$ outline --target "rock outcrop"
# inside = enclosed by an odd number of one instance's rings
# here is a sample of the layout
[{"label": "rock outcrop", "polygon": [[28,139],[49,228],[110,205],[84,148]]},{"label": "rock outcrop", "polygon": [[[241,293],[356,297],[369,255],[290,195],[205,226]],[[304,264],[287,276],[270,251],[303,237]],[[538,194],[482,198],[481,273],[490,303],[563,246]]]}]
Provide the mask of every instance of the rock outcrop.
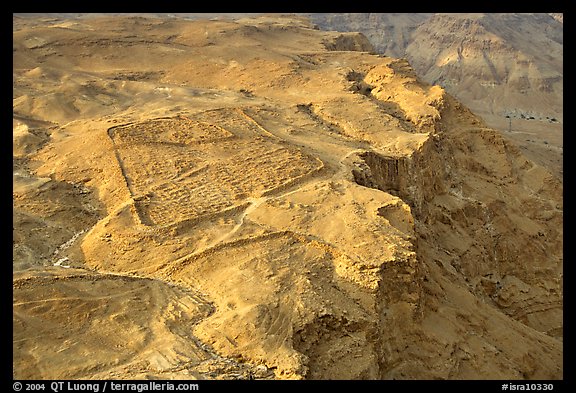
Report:
[{"label": "rock outcrop", "polygon": [[562,318],[562,184],[548,171],[534,163],[439,86],[422,83],[407,61],[373,54],[363,35],[321,31],[302,19],[270,15],[233,21],[119,17],[83,18],[72,24],[58,18],[14,17],[14,190],[13,357],[15,379],[147,379],[563,379]]},{"label": "rock outcrop", "polygon": [[563,21],[562,14],[508,13],[485,13],[405,14],[384,13],[322,14],[307,14],[322,29],[344,31],[360,31],[368,37],[377,52],[389,56],[407,59],[421,79],[431,84],[441,86],[485,120],[488,125],[503,132],[507,139],[514,141],[530,159],[550,169],[558,178],[562,178],[563,144],[562,140],[563,114]]}]

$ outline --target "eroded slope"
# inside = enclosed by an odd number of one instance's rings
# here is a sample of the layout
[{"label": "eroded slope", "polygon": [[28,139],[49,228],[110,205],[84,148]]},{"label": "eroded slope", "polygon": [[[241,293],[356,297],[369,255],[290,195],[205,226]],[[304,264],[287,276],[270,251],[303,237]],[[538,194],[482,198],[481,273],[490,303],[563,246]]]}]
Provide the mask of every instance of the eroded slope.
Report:
[{"label": "eroded slope", "polygon": [[[14,374],[16,378],[291,378],[339,379],[498,378],[562,378],[562,186],[547,171],[536,165],[437,86],[422,84],[405,61],[373,55],[362,35],[316,31],[301,20],[270,16],[233,22],[165,20],[128,17],[84,19],[73,25],[56,20],[14,19],[14,89]],[[67,354],[88,352],[93,356],[70,369]],[[134,333],[101,341],[115,326]],[[55,208],[43,207],[49,198]]]},{"label": "eroded slope", "polygon": [[308,16],[324,30],[359,31],[367,36],[377,52],[389,56],[407,59],[424,81],[441,86],[483,118],[491,128],[496,128],[522,149],[529,158],[550,170],[561,179],[562,175],[563,145],[562,137],[563,123],[563,33],[562,14],[530,13],[440,13],[428,14],[384,13],[347,13],[331,14],[313,13]]}]

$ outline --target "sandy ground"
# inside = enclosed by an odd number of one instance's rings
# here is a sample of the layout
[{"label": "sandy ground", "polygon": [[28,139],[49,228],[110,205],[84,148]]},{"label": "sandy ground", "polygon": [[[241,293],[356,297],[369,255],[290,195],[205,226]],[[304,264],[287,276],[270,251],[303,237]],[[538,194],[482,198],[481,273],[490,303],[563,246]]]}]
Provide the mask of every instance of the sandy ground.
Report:
[{"label": "sandy ground", "polygon": [[525,157],[520,150],[438,87],[420,83],[407,61],[375,55],[365,37],[354,33],[320,32],[301,19],[268,16],[227,21],[196,21],[135,17],[109,17],[74,19],[14,17],[13,224],[13,361],[14,378],[269,379],[562,379],[562,184],[553,173]]}]

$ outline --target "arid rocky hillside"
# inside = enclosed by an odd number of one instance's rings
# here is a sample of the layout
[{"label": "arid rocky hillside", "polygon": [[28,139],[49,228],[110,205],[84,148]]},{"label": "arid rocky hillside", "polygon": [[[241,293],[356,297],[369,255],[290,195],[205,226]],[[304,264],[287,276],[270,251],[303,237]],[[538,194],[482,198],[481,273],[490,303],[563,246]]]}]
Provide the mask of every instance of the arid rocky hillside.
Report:
[{"label": "arid rocky hillside", "polygon": [[563,216],[562,183],[441,88],[421,81],[406,60],[377,55],[364,34],[319,31],[304,18],[269,16],[232,21],[108,16],[95,18],[13,17],[13,376],[23,379],[563,379]]},{"label": "arid rocky hillside", "polygon": [[399,58],[405,57],[407,47],[412,41],[412,35],[418,26],[434,15],[433,13],[312,13],[307,15],[313,23],[323,30],[354,31],[362,32],[371,42],[377,52],[389,56]]},{"label": "arid rocky hillside", "polygon": [[343,31],[360,31],[368,37],[377,52],[389,56],[406,58],[421,79],[431,84],[438,84],[485,120],[487,124],[503,132],[506,138],[513,141],[533,160],[547,167],[560,178],[562,177],[563,145],[562,141],[563,119],[563,14],[459,13],[432,14],[372,13],[353,13],[349,14],[309,14],[311,20],[323,29]]}]

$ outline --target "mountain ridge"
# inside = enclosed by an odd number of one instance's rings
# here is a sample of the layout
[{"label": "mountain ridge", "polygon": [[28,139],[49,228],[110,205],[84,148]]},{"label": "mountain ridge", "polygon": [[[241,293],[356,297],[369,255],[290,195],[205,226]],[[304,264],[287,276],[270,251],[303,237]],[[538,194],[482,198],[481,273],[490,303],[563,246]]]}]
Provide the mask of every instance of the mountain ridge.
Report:
[{"label": "mountain ridge", "polygon": [[502,131],[505,136],[519,145],[530,158],[552,170],[558,177],[562,178],[563,69],[563,29],[562,14],[526,13],[448,13],[426,14],[381,14],[359,13],[355,14],[307,14],[319,27],[330,30],[357,30],[365,33],[379,53],[406,58],[425,82],[442,86],[476,113],[484,118],[490,126]]},{"label": "mountain ridge", "polygon": [[87,18],[75,23],[48,27],[41,18],[14,23],[13,238],[13,362],[15,379],[563,379],[562,184],[546,169],[531,161],[515,146],[440,87],[423,83],[406,60],[380,56],[359,33],[324,32],[302,19],[270,15],[229,20],[196,21],[132,17]]}]

